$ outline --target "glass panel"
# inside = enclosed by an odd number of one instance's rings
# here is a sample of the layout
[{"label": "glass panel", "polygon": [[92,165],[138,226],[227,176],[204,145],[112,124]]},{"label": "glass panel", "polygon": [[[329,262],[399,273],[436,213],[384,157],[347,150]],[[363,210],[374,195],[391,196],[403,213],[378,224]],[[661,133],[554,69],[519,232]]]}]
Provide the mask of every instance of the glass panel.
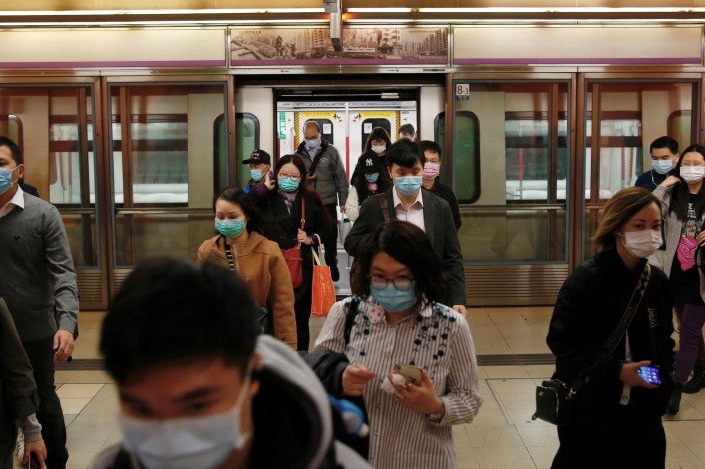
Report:
[{"label": "glass panel", "polygon": [[[249,165],[242,165],[241,161],[248,158],[252,151],[260,148],[259,137],[259,121],[253,114],[247,113],[236,113],[236,149],[239,156],[238,167],[236,170],[237,174],[237,185],[244,188],[250,178]],[[270,155],[274,158],[276,155]]]},{"label": "glass panel", "polygon": [[622,188],[633,185],[639,175],[651,169],[650,144],[659,137],[669,135],[679,140],[679,148],[683,149],[690,143],[691,135],[695,135],[691,114],[697,91],[697,82],[605,82],[596,80],[587,83],[587,91],[585,123],[586,144],[585,153],[585,194],[586,204],[584,212],[583,247],[582,252],[583,260],[591,257],[598,249],[591,240],[598,223],[600,209],[611,196]]},{"label": "glass panel", "polygon": [[22,127],[20,119],[15,115],[0,114],[0,134],[9,138],[23,148],[22,135]]},{"label": "glass panel", "polygon": [[[454,150],[453,155],[454,189],[463,195],[462,204],[469,204],[461,211],[464,221],[459,233],[464,259],[472,263],[495,263],[567,262],[567,224],[566,203],[569,167],[568,83],[493,83],[466,81],[456,81],[453,88],[467,91],[467,99],[455,99]],[[477,172],[479,184],[468,189],[467,184]],[[464,148],[455,144],[464,141]]]},{"label": "glass panel", "polygon": [[[453,135],[453,185],[456,197],[460,203],[473,203],[479,196],[480,182],[479,160],[480,162],[479,141],[480,128],[478,119],[472,112],[456,110]],[[436,119],[434,132],[435,140],[441,148],[442,155],[446,155],[445,146],[445,113],[441,112]],[[443,176],[440,181],[445,182]]]},{"label": "glass panel", "polygon": [[111,87],[111,146],[113,150],[111,162],[116,210],[115,225],[115,266],[131,266],[148,256],[165,255],[193,259],[201,242],[213,234],[212,213],[212,197],[222,185],[222,174],[229,174],[227,146],[221,143],[223,131],[219,131],[226,104],[225,84],[158,84]]}]

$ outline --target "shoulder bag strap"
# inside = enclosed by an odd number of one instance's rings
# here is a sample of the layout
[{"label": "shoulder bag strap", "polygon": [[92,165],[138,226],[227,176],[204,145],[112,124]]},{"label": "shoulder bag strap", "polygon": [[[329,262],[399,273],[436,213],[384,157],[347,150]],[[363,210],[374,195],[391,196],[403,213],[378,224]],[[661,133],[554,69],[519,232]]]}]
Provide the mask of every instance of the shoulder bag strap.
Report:
[{"label": "shoulder bag strap", "polygon": [[[648,262],[644,268],[632,294],[629,302],[620,322],[617,327],[606,341],[602,348],[606,355],[610,355],[621,339],[624,335],[642,299],[649,282],[651,270]],[[582,373],[576,378],[569,392],[571,396],[580,390],[589,381],[589,377]]]},{"label": "shoulder bag strap", "polygon": [[377,194],[376,196],[381,209],[384,220],[385,223],[389,222],[390,218],[388,206],[388,202],[386,198],[386,193],[381,193],[383,194]]},{"label": "shoulder bag strap", "polygon": [[344,334],[345,344],[347,345],[349,343],[350,337],[351,332],[354,321],[358,311],[358,307],[360,299],[355,295],[351,300],[345,321]]}]

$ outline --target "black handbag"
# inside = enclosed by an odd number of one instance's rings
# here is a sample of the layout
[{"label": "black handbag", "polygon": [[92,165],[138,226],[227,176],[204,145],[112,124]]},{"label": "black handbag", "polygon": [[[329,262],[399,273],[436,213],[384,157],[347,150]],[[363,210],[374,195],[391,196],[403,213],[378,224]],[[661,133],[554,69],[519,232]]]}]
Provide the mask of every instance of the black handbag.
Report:
[{"label": "black handbag", "polygon": [[[554,378],[543,381],[541,385],[537,385],[535,394],[536,404],[536,411],[532,416],[532,420],[540,419],[552,424],[558,424],[567,423],[570,419],[570,402],[573,398],[589,381],[589,377],[581,372],[570,387],[566,382]],[[650,265],[646,264],[621,320],[617,327],[606,341],[602,348],[607,356],[611,354],[628,327],[640,303],[650,278]]]}]

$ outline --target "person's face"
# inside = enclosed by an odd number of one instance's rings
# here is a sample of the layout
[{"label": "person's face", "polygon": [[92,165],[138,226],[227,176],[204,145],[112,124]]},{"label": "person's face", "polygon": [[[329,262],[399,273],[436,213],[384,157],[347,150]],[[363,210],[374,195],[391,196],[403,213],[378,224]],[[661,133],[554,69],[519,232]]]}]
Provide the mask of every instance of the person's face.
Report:
[{"label": "person's face", "polygon": [[425,150],[424,153],[426,160],[426,162],[438,164],[440,168],[440,166],[441,162],[439,154],[430,150]]},{"label": "person's face", "polygon": [[696,151],[692,151],[684,154],[682,158],[681,166],[705,166],[705,157]]},{"label": "person's face", "polygon": [[411,134],[407,133],[399,133],[399,139],[405,139],[411,141],[413,141],[413,137]]},{"label": "person's face", "polygon": [[383,139],[375,139],[371,141],[371,146],[386,146],[386,141]]},{"label": "person's face", "polygon": [[370,266],[370,278],[374,281],[381,282],[385,281],[389,282],[393,281],[398,282],[408,282],[414,280],[414,275],[408,267],[395,259],[385,252],[379,252],[373,256]]},{"label": "person's face", "polygon": [[16,182],[23,177],[24,173],[24,165],[20,163],[19,168],[15,161],[10,150],[7,146],[0,146],[0,168],[15,170],[15,168],[18,168],[13,174],[13,182]]},{"label": "person's face", "polygon": [[263,174],[265,174],[270,171],[271,165],[262,162],[260,163],[250,163],[249,165],[252,171],[253,170],[257,170],[257,169],[261,170]]},{"label": "person's face", "polygon": [[218,220],[228,220],[241,218],[246,216],[240,204],[227,200],[221,198],[216,201],[215,206],[215,218]]},{"label": "person's face", "polygon": [[649,230],[653,230],[660,233],[662,220],[660,208],[654,203],[650,203],[640,210],[621,227],[620,233]]},{"label": "person's face", "polygon": [[423,166],[420,161],[416,160],[414,164],[411,168],[392,163],[389,169],[389,173],[392,178],[396,177],[411,176],[422,176],[423,172]]},{"label": "person's face", "polygon": [[667,146],[663,148],[654,148],[651,152],[651,158],[653,161],[664,160],[672,160],[674,167],[677,162],[678,158],[678,154],[673,154]]},{"label": "person's face", "polygon": [[307,140],[313,140],[318,139],[320,135],[318,131],[317,131],[315,127],[306,127],[304,130],[304,138]]},{"label": "person's face", "polygon": [[[123,414],[134,418],[148,420],[168,420],[187,417],[205,416],[221,413],[233,408],[239,395],[244,379],[243,370],[233,365],[227,364],[221,357],[195,360],[159,363],[147,370],[132,371],[125,383],[118,384],[118,390],[120,409]],[[250,407],[252,399],[258,389],[258,383],[250,382],[243,406],[243,429],[251,427],[251,416]]]},{"label": "person's face", "polygon": [[296,166],[292,163],[285,163],[280,169],[277,177],[286,177],[300,180],[301,174]]}]

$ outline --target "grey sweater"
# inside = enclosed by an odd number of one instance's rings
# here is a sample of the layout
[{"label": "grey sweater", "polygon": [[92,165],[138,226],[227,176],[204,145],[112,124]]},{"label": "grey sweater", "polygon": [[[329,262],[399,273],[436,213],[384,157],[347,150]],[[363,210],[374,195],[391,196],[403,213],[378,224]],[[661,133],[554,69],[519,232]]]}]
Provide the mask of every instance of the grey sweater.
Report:
[{"label": "grey sweater", "polygon": [[70,331],[75,335],[79,305],[75,270],[68,240],[60,214],[53,205],[39,198],[24,193],[24,209],[17,207],[0,219],[0,294],[5,300],[10,310],[20,337],[23,342],[48,338],[54,335],[58,328]]}]

